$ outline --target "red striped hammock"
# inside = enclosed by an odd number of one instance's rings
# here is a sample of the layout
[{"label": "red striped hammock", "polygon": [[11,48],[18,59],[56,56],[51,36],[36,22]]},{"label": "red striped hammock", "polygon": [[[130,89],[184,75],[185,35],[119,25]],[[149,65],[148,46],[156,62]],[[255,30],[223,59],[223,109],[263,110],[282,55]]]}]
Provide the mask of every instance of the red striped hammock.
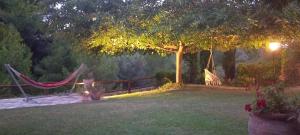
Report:
[{"label": "red striped hammock", "polygon": [[61,81],[57,82],[38,82],[34,80],[33,80],[27,76],[24,75],[12,68],[10,65],[8,66],[11,71],[19,78],[24,82],[34,87],[42,89],[50,89],[60,87],[69,83],[73,80],[78,76],[79,76],[81,71],[84,67],[84,64],[80,64],[82,65],[65,79]]}]

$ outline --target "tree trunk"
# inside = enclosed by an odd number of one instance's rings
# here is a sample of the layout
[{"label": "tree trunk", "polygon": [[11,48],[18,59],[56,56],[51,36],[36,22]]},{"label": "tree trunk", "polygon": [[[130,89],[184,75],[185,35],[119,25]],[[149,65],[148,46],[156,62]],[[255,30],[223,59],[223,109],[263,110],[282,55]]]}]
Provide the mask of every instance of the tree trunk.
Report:
[{"label": "tree trunk", "polygon": [[235,65],[235,58],[236,48],[235,48],[233,49],[232,49],[228,51],[224,52],[223,64],[223,68],[225,73],[225,79],[224,77],[225,82],[229,82],[233,80],[235,77],[236,68]]},{"label": "tree trunk", "polygon": [[181,42],[180,41],[180,45],[178,51],[176,53],[176,83],[180,83],[184,82],[182,80],[182,67],[183,51],[184,47],[183,46]]}]

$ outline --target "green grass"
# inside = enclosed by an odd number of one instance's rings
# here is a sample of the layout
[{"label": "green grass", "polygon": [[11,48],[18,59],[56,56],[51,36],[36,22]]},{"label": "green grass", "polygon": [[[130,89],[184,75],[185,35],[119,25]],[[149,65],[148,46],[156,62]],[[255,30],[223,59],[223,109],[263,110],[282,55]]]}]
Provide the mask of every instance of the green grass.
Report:
[{"label": "green grass", "polygon": [[183,135],[187,134],[208,135],[247,135],[247,114],[244,110],[244,104],[252,100],[253,95],[247,92],[235,90],[221,90],[207,89],[185,88],[185,89],[149,95],[138,96],[136,95],[116,98],[98,102],[85,103],[66,105],[62,105],[43,107],[28,108],[5,110],[0,110],[0,135],[62,135],[66,134],[71,135],[111,135],[122,135],[126,134],[131,135],[141,135],[145,134],[152,135]]}]

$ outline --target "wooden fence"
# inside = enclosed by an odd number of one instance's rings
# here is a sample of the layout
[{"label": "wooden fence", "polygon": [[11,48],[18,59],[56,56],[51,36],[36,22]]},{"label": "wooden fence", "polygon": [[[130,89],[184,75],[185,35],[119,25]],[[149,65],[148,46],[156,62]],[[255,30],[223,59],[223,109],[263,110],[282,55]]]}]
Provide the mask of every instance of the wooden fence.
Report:
[{"label": "wooden fence", "polygon": [[[155,77],[144,77],[142,78],[137,78],[130,80],[98,80],[93,82],[96,84],[100,84],[104,85],[111,84],[127,84],[127,85],[126,89],[112,90],[108,91],[111,92],[122,91],[126,91],[130,94],[133,89],[137,89],[138,88],[133,86],[133,84],[136,82],[145,81],[147,80],[151,82],[155,85],[156,85],[155,81]],[[17,88],[17,85],[4,84],[0,84],[0,90],[4,88]],[[75,84],[78,86],[83,86],[84,84],[83,82],[79,82]],[[25,84],[21,84],[22,87],[31,87],[31,85]],[[70,84],[66,84],[65,86],[71,86],[74,84],[72,83],[68,83]],[[45,94],[48,93],[48,90],[44,90]],[[154,87],[156,86],[151,86]]]}]

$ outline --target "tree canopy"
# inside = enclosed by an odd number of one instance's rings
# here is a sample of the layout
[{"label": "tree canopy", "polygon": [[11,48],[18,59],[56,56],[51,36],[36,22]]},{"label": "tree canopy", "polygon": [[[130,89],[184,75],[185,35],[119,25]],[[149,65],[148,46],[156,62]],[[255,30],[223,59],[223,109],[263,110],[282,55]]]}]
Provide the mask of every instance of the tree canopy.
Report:
[{"label": "tree canopy", "polygon": [[[157,53],[161,55],[176,54],[177,62],[177,76],[180,82],[182,59],[184,54],[190,54],[205,50],[209,50],[212,47],[217,50],[233,52],[235,48],[256,48],[263,47],[271,41],[279,41],[283,43],[293,43],[299,39],[300,17],[300,3],[296,0],[2,0],[0,3],[0,22],[4,29],[17,34],[16,39],[20,46],[25,45],[30,48],[33,57],[31,58],[33,67],[31,68],[35,77],[41,80],[52,80],[49,76],[53,73],[67,74],[77,62],[75,54],[85,49],[94,56],[98,54],[103,55],[107,54],[112,55],[118,55],[139,52],[151,54]],[[47,67],[47,63],[51,63],[59,58],[56,62],[59,66]],[[62,75],[54,80],[56,80],[65,76]],[[17,44],[14,40],[10,44]],[[26,47],[23,46],[25,51],[27,53]]]},{"label": "tree canopy", "polygon": [[[161,53],[159,54],[177,53],[191,53],[203,50],[207,50],[212,46],[220,50],[226,50],[238,47],[261,47],[265,45],[271,40],[279,40],[283,42],[295,40],[299,36],[298,31],[295,27],[299,25],[297,17],[299,14],[298,10],[299,6],[298,1],[262,1],[252,0],[234,1],[230,0],[220,1],[212,1],[208,0],[202,1],[188,0],[184,1],[180,0],[174,1],[138,1],[125,1],[125,6],[120,6],[119,10],[124,11],[125,15],[121,17],[117,17],[113,16],[102,21],[102,25],[87,39],[85,43],[88,48],[96,52],[114,55],[127,52],[143,51]],[[179,62],[178,66],[181,65],[180,60],[182,56],[181,54],[178,56]]]}]

